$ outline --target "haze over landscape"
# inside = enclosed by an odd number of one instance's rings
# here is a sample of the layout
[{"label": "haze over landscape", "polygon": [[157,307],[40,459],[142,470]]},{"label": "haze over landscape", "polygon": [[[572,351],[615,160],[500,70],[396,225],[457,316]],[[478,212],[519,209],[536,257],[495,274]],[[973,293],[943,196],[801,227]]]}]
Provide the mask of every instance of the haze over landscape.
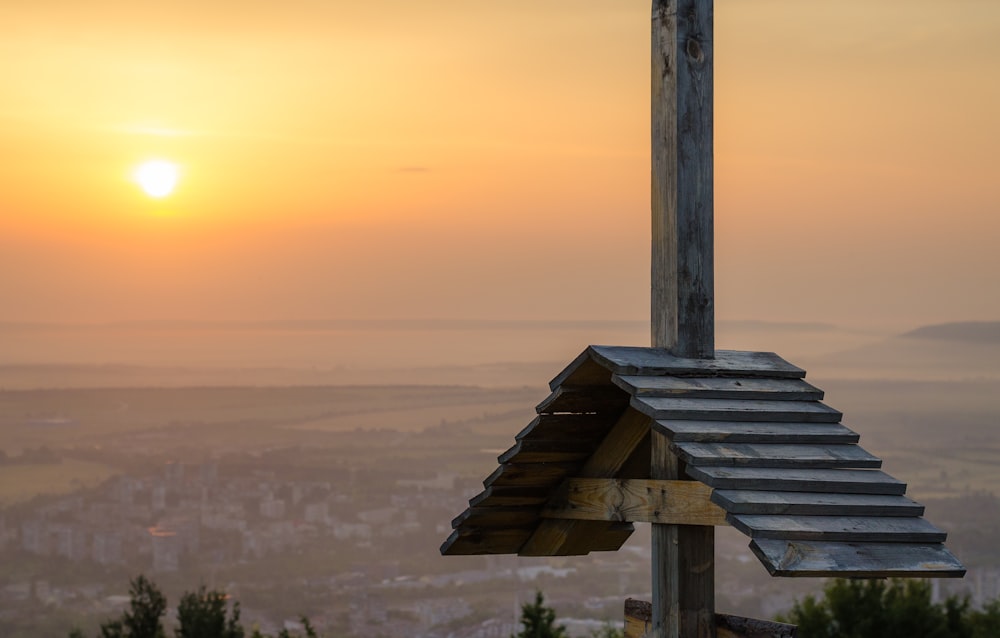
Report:
[{"label": "haze over landscape", "polygon": [[[548,391],[547,382],[588,344],[649,345],[649,6],[617,0],[475,2],[154,2],[37,0],[0,5],[0,549],[0,636],[65,636],[74,625],[92,632],[136,573],[151,573],[172,597],[203,582],[239,597],[252,620],[271,632],[305,612],[332,635],[480,636],[510,634],[515,604],[540,586],[581,637],[605,619],[618,619],[625,596],[649,597],[648,531],[619,552],[572,560],[441,558],[436,545]],[[1000,595],[1000,507],[994,494],[1000,481],[1000,253],[996,149],[1000,147],[1000,5],[994,2],[717,0],[715,4],[715,198],[717,346],[775,352],[804,369],[891,474],[907,482],[971,574],[938,593],[969,592],[977,605]],[[771,618],[810,586],[766,577],[738,534],[719,543],[719,610]],[[155,185],[136,177],[140,165],[156,158],[179,172]]]}]

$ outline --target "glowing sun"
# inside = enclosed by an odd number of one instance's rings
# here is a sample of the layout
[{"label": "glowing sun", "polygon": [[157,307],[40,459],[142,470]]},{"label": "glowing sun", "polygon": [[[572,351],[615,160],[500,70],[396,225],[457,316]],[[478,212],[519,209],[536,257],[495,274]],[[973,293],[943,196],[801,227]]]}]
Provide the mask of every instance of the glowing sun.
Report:
[{"label": "glowing sun", "polygon": [[147,195],[156,198],[163,198],[172,193],[176,186],[179,176],[179,170],[176,164],[163,160],[149,160],[138,166],[133,175],[135,180]]}]

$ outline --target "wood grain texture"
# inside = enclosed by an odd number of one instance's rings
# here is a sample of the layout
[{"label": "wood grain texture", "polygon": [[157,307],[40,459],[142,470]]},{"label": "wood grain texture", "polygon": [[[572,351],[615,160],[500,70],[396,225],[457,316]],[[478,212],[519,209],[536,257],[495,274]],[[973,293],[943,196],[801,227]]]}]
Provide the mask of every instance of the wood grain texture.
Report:
[{"label": "wood grain texture", "polygon": [[918,517],[923,515],[925,507],[903,496],[889,495],[788,492],[745,490],[713,490],[710,499],[731,514],[840,516],[889,516]]},{"label": "wood grain texture", "polygon": [[727,525],[725,511],[710,500],[712,489],[696,481],[679,481],[628,479],[630,480],[572,478],[564,482],[540,512],[542,518],[552,518],[682,524],[687,525]]},{"label": "wood grain texture", "polygon": [[728,421],[656,420],[653,425],[654,429],[665,433],[673,442],[736,443],[846,444],[857,443],[860,438],[858,434],[839,423],[811,423],[791,422],[785,423],[765,422]]},{"label": "wood grain texture", "polygon": [[730,515],[726,517],[735,528],[754,539],[770,539],[824,541],[922,543],[943,543],[947,535],[922,518],[908,517],[883,517],[752,515]]},{"label": "wood grain texture", "polygon": [[799,379],[805,377],[805,371],[791,364],[774,353],[725,350],[714,351],[714,358],[705,359],[684,357],[670,352],[666,347],[654,342],[652,347],[591,345],[548,383],[551,391],[563,385],[582,386],[607,385],[612,374],[656,376],[696,376]]},{"label": "wood grain texture", "polygon": [[794,638],[799,634],[795,625],[735,616],[726,614],[716,614],[717,638]]},{"label": "wood grain texture", "polygon": [[[651,531],[652,553],[652,595],[653,599],[652,636],[667,636],[700,637],[714,635],[714,574],[715,564],[714,557],[715,535],[713,526],[654,524]],[[669,450],[669,441],[661,434],[653,432],[651,438],[651,475],[655,480],[680,480],[683,472],[680,460]]]},{"label": "wood grain texture", "polygon": [[619,415],[614,413],[592,414],[540,414],[514,437],[516,441],[531,438],[554,440],[565,438],[592,441],[595,447],[606,434],[617,420]]},{"label": "wood grain texture", "polygon": [[565,478],[575,472],[578,464],[572,463],[532,463],[528,464],[502,464],[484,480],[484,487],[522,487],[553,488]]},{"label": "wood grain texture", "polygon": [[652,178],[651,189],[653,250],[652,267],[652,340],[654,345],[667,348],[682,356],[712,358],[714,351],[714,303],[713,82],[713,0],[654,0],[652,8],[651,111]]},{"label": "wood grain texture", "polygon": [[611,369],[602,362],[595,360],[592,350],[593,346],[589,346],[549,382],[549,388],[554,391],[558,386],[565,385],[585,386],[590,385],[607,385],[611,375]]},{"label": "wood grain texture", "polygon": [[551,440],[532,438],[527,438],[517,442],[509,449],[497,457],[499,463],[537,463],[560,462],[582,462],[589,456],[595,444],[589,441],[569,437],[558,440]]},{"label": "wood grain texture", "polygon": [[820,402],[798,401],[775,401],[653,397],[633,397],[629,405],[656,420],[712,420],[766,422],[825,422],[838,423],[842,417],[842,413]]},{"label": "wood grain texture", "polygon": [[495,529],[469,528],[463,527],[453,531],[440,548],[440,554],[446,555],[514,554],[525,542],[531,534],[531,529]]},{"label": "wood grain texture", "polygon": [[857,445],[815,445],[793,444],[674,442],[671,447],[681,459],[692,465],[703,466],[727,466],[824,469],[829,468],[880,468],[883,462]]},{"label": "wood grain texture", "polygon": [[468,501],[471,508],[479,506],[486,507],[529,506],[544,504],[548,497],[547,490],[529,487],[489,487]]},{"label": "wood grain texture", "polygon": [[716,489],[752,489],[772,491],[813,492],[855,494],[905,494],[906,484],[878,470],[860,470],[846,469],[812,470],[733,467],[705,467],[687,466],[688,475]]},{"label": "wood grain texture", "polygon": [[536,411],[540,414],[571,413],[618,413],[628,405],[628,395],[619,389],[609,385],[607,386],[560,386],[536,407]]},{"label": "wood grain texture", "polygon": [[744,351],[720,350],[714,351],[714,358],[694,358],[679,356],[655,344],[653,348],[625,346],[589,346],[587,352],[591,358],[607,369],[621,375],[668,376],[724,376],[754,378],[803,378],[806,371],[791,364],[774,353]]},{"label": "wood grain texture", "polygon": [[[604,547],[612,545],[620,539],[624,542],[621,531],[611,523],[597,521],[545,520],[536,529],[530,538],[518,553],[527,556],[549,556],[587,553],[587,546]],[[574,476],[584,478],[613,478],[629,459],[632,453],[648,435],[650,428],[650,420],[634,410],[626,410],[585,463]]]},{"label": "wood grain texture", "polygon": [[488,528],[518,528],[533,527],[539,520],[540,509],[522,506],[506,506],[502,507],[490,506],[471,506],[458,516],[453,519],[451,524],[453,529],[457,529],[462,526]]},{"label": "wood grain texture", "polygon": [[[719,638],[794,638],[797,634],[797,629],[794,625],[734,616],[726,614],[715,614],[715,622]],[[632,599],[625,599],[625,638],[643,638],[651,627],[652,609],[651,603]]]},{"label": "wood grain texture", "polygon": [[823,399],[824,395],[822,391],[801,379],[780,379],[725,377],[689,377],[622,375],[614,374],[611,379],[614,384],[635,396],[649,397],[741,399],[818,401]]},{"label": "wood grain texture", "polygon": [[814,542],[754,539],[749,546],[772,576],[795,577],[863,577],[874,578],[897,577],[940,578],[949,577],[962,578],[967,570],[942,544],[877,543]]}]

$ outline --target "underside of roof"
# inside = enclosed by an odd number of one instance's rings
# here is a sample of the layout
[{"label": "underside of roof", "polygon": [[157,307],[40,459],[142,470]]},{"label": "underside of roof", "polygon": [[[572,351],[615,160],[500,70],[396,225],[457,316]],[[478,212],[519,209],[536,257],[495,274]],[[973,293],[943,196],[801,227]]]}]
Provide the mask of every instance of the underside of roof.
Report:
[{"label": "underside of roof", "polygon": [[[715,359],[684,359],[655,348],[590,346],[549,384],[553,393],[537,407],[538,416],[515,437],[515,444],[498,458],[499,467],[483,481],[485,488],[453,522],[454,531],[440,548],[444,555],[483,554],[568,555],[617,550],[633,532],[633,521],[731,525],[751,538],[750,548],[773,576],[888,576],[961,577],[966,570],[943,545],[946,534],[922,518],[923,507],[904,496],[906,485],[879,470],[882,461],[857,445],[860,436],[840,423],[842,414],[822,403],[823,392],[804,381],[805,372],[772,353],[717,351]],[[687,480],[667,482],[649,479],[653,431],[665,434]]]}]

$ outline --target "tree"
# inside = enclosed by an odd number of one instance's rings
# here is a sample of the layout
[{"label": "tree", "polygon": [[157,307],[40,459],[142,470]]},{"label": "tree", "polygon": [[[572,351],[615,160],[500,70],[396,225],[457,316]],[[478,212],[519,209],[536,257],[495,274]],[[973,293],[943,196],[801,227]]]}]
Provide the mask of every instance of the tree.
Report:
[{"label": "tree", "polygon": [[[228,596],[221,592],[207,589],[202,585],[197,592],[185,592],[177,609],[178,626],[174,630],[176,638],[245,638],[246,632],[240,621],[240,607],[238,602],[233,602],[231,612],[227,617],[227,606]],[[100,627],[100,638],[165,638],[162,619],[166,611],[166,599],[153,582],[141,575],[130,582],[130,608],[119,618],[102,623]],[[305,634],[302,638],[320,638],[308,618],[302,616],[300,620]],[[286,629],[282,629],[275,638],[300,638]],[[82,631],[74,629],[69,632],[69,638],[84,638]],[[249,638],[272,638],[255,629]],[[565,634],[551,634],[555,636],[562,636]]]},{"label": "tree", "polygon": [[536,591],[534,603],[526,603],[522,605],[522,613],[521,618],[522,630],[511,638],[569,638],[564,625],[555,626],[555,610],[544,605],[544,598],[541,591]]},{"label": "tree", "polygon": [[104,623],[100,626],[101,638],[165,638],[162,620],[166,610],[166,599],[157,587],[142,575],[140,575],[130,582],[130,608],[122,614],[121,618]]},{"label": "tree", "polygon": [[245,632],[239,622],[240,610],[238,601],[233,604],[231,613],[227,619],[227,595],[216,590],[208,591],[203,584],[197,592],[188,592],[183,595],[177,609],[178,615],[178,626],[175,630],[175,637],[180,638],[244,638]]},{"label": "tree", "polygon": [[983,638],[1000,635],[1000,600],[989,603],[980,611],[971,609],[968,600],[950,596],[942,603],[931,603],[931,585],[927,581],[911,580],[848,580],[836,579],[824,586],[823,597],[818,599],[810,595],[800,602],[796,601],[786,621],[798,625],[800,635],[812,638]]}]

